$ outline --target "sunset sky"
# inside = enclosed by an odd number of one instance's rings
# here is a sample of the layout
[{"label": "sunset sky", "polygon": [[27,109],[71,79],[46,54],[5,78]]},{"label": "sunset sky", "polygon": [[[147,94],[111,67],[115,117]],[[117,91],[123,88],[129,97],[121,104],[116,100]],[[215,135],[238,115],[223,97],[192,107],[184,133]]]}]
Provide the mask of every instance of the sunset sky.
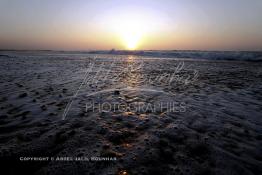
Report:
[{"label": "sunset sky", "polygon": [[125,49],[135,49],[144,50],[148,49],[163,50],[177,49],[188,50],[262,50],[262,0],[151,0],[42,0],[0,0],[0,49],[42,49],[65,50],[80,50]]}]

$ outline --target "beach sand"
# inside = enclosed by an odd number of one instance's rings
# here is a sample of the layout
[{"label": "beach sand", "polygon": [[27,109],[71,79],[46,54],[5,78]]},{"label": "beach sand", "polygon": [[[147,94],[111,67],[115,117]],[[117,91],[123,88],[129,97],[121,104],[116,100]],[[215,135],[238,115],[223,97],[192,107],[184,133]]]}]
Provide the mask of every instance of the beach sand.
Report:
[{"label": "beach sand", "polygon": [[[183,174],[222,174],[241,175],[262,174],[262,62],[182,59],[152,58],[126,55],[122,56],[104,55],[87,55],[17,54],[20,56],[0,56],[0,67],[0,147],[1,169],[9,174],[20,174],[24,172],[28,174],[95,174],[103,175],[110,174],[156,174],[160,175]],[[25,160],[29,157],[67,158],[71,160],[41,160]],[[90,159],[79,161],[70,159],[75,157]],[[171,103],[175,106],[175,110],[170,108]],[[104,160],[109,157],[115,160]],[[111,104],[116,104],[113,109]],[[139,105],[142,109],[138,110]]]}]

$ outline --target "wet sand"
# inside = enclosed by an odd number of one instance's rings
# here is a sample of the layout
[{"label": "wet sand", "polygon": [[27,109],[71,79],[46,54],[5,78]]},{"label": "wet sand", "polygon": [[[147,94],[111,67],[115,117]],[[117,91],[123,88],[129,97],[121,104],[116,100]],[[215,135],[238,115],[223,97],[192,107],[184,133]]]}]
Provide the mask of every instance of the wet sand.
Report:
[{"label": "wet sand", "polygon": [[[1,168],[10,174],[20,174],[24,172],[31,174],[126,174],[206,174],[230,174],[241,175],[262,174],[262,80],[262,62],[236,61],[150,58],[135,56],[126,56],[98,55],[94,61],[94,55],[26,55],[13,57],[0,56],[0,67],[0,148]],[[98,158],[95,160],[69,161],[22,161],[20,157],[61,157]],[[175,110],[170,108],[166,102],[175,103]],[[115,160],[96,160],[100,158],[111,158]],[[138,106],[144,106],[139,111]],[[165,104],[161,108],[158,104]],[[113,103],[116,107],[112,108]]]}]

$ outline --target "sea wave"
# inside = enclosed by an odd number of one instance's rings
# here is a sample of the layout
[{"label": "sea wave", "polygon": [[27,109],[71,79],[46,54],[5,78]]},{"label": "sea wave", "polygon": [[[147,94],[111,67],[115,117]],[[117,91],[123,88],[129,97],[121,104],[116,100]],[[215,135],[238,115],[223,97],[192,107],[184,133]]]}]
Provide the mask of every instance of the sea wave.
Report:
[{"label": "sea wave", "polygon": [[73,55],[77,56],[81,55],[82,56],[98,54],[103,55],[103,54],[110,55],[130,55],[147,57],[162,58],[172,58],[195,59],[218,60],[249,61],[258,62],[262,62],[262,51],[199,51],[195,50],[191,51],[167,50],[169,51],[147,50],[134,51],[120,50],[97,50],[95,51],[16,51],[0,52],[0,57],[12,58],[26,56],[24,57],[31,56],[38,57],[36,56],[60,57]]}]

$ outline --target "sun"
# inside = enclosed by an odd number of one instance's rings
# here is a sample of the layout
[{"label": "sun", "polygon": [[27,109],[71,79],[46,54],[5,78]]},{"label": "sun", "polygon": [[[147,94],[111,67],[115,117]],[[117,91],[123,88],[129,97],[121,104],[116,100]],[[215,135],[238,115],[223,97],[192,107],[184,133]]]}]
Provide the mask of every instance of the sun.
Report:
[{"label": "sun", "polygon": [[99,19],[99,25],[101,28],[101,30],[105,30],[108,37],[107,41],[109,46],[116,48],[124,50],[142,50],[149,47],[152,44],[148,42],[158,39],[159,37],[166,36],[165,31],[169,31],[170,23],[174,21],[169,21],[169,17],[164,15],[164,19],[161,14],[155,13],[155,11],[150,8],[141,9],[134,6],[131,6],[123,8],[122,7],[117,10],[113,10],[111,9],[107,11],[103,14],[103,18],[98,15]]},{"label": "sun", "polygon": [[121,39],[125,49],[132,50],[136,50],[139,46],[141,44],[145,31],[144,33],[143,25],[137,20],[133,20],[135,19],[127,18],[130,20],[124,20],[120,22],[119,23],[117,30],[116,30]]},{"label": "sun", "polygon": [[123,13],[123,15],[120,15],[108,18],[107,22],[110,29],[115,36],[117,36],[119,43],[123,49],[132,50],[136,50],[144,45],[146,39],[151,29],[150,25],[146,22],[148,22],[148,18],[146,18],[144,14],[139,14],[132,11],[132,13]]},{"label": "sun", "polygon": [[135,34],[131,32],[129,32],[125,33],[122,37],[123,37],[124,44],[125,44],[127,49],[129,50],[133,50],[137,49],[138,46],[141,39],[141,36],[139,34]]}]

